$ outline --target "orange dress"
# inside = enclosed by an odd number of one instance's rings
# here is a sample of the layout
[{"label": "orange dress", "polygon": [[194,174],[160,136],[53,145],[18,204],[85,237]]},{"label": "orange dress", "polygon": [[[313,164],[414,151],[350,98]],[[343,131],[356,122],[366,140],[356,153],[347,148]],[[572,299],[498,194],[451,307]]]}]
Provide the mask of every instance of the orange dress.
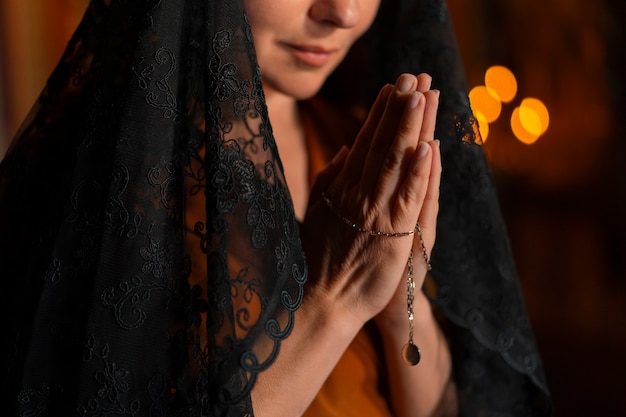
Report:
[{"label": "orange dress", "polygon": [[359,332],[357,336],[344,354],[305,413],[303,417],[391,417],[392,413],[384,393],[385,387],[380,381],[385,372],[382,356],[374,339],[375,335],[367,327]]}]

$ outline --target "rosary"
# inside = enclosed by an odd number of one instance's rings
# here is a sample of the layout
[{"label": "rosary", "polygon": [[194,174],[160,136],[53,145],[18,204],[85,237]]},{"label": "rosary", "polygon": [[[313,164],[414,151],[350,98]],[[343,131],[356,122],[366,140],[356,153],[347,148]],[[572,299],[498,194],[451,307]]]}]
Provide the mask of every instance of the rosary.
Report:
[{"label": "rosary", "polygon": [[[407,344],[405,344],[402,350],[402,356],[405,363],[410,366],[414,366],[418,364],[421,358],[420,348],[413,342],[414,328],[414,306],[413,308],[415,286],[413,268],[413,252],[411,249],[407,263],[407,275],[406,279],[407,291],[407,310],[409,325],[409,339]],[[362,228],[342,215],[334,206],[328,196],[322,192],[322,197],[327,205],[344,223],[358,232],[367,234],[371,236],[390,237],[396,237],[409,236],[413,235],[417,232],[419,238],[424,259],[428,270],[432,269],[419,224],[418,222],[414,230],[403,232],[384,232]]]}]

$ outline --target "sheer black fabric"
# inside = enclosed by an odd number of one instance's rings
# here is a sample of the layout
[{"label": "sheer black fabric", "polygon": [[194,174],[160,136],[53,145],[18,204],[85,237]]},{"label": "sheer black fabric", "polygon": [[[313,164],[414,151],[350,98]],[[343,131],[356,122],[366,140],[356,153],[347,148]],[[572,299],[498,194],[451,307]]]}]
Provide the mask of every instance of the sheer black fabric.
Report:
[{"label": "sheer black fabric", "polygon": [[[257,373],[271,362],[292,324],[292,316],[301,299],[306,268],[298,237],[298,230],[271,134],[248,26],[238,2],[178,1],[93,1],[63,58],[2,164],[2,229],[3,323],[10,353],[4,357],[2,404],[15,406],[19,415],[245,415],[250,411],[249,391]],[[204,214],[193,220],[184,216],[184,207],[201,204]],[[198,268],[206,279],[192,282]]]},{"label": "sheer black fabric", "polygon": [[[241,0],[93,0],[41,96],[16,137],[0,167],[0,261],[3,344],[1,391],[3,415],[44,416],[244,416],[253,414],[249,393],[259,372],[271,365],[294,324],[293,315],[303,299],[307,270],[291,202],[267,114],[250,31]],[[321,93],[349,109],[367,109],[378,89],[404,72],[430,72],[441,95],[438,135],[442,142],[444,168],[438,236],[433,255],[434,302],[443,311],[453,351],[455,373],[464,416],[511,416],[548,415],[550,404],[540,362],[526,315],[494,189],[467,100],[465,83],[444,1],[428,0],[383,1],[376,22]],[[361,77],[344,76],[356,67]]]}]

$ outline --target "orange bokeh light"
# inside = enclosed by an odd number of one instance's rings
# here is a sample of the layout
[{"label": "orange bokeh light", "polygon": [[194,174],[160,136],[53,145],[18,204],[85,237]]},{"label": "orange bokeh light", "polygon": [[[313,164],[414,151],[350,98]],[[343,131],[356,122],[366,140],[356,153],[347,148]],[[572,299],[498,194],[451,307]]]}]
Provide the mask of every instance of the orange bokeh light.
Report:
[{"label": "orange bokeh light", "polygon": [[511,120],[511,127],[513,132],[519,141],[529,145],[536,142],[540,135],[534,132],[529,130],[526,126],[530,126],[532,130],[535,120],[539,120],[535,113],[533,118],[533,110],[526,108],[521,108],[521,106],[515,108],[512,113]]},{"label": "orange bokeh light", "polygon": [[485,116],[479,111],[475,111],[474,116],[478,122],[480,135],[483,143],[486,142],[487,138],[489,134],[489,124]]},{"label": "orange bokeh light", "polygon": [[484,116],[488,123],[491,123],[497,119],[501,113],[502,107],[501,103],[496,92],[485,86],[476,86],[469,93],[469,97],[471,105],[475,112],[476,113],[480,112]]},{"label": "orange bokeh light", "polygon": [[[535,98],[526,98],[521,102],[520,107],[523,111],[521,114],[521,121],[523,122],[527,119],[530,124],[525,125],[526,129],[534,133],[541,135],[545,133],[549,124],[549,112],[543,102]],[[529,115],[528,118],[524,117],[525,114]]]},{"label": "orange bokeh light", "polygon": [[[470,103],[479,126],[480,135],[485,142],[488,136],[490,128],[489,124],[495,122],[501,114],[503,103],[508,103],[514,99],[518,91],[517,81],[512,71],[501,65],[495,65],[488,68],[485,74],[485,85],[476,86],[469,93]],[[512,130],[518,140],[526,144],[533,144],[542,135],[546,132],[549,124],[549,113],[545,105],[539,100],[535,98],[525,98],[520,105],[513,110],[510,120]]]},{"label": "orange bokeh light", "polygon": [[517,85],[517,81],[513,73],[507,68],[500,65],[489,67],[485,74],[485,85],[494,92],[496,93],[500,101],[507,103],[513,100],[517,93],[518,86]]}]

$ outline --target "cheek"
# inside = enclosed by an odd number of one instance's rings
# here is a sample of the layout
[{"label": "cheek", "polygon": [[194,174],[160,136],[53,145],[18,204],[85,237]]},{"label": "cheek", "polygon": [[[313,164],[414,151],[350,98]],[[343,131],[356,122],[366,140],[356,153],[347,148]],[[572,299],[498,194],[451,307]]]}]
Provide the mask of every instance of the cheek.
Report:
[{"label": "cheek", "polygon": [[368,30],[375,19],[379,9],[382,0],[362,0],[363,22],[363,26],[361,34]]},{"label": "cheek", "polygon": [[262,1],[250,0],[245,0],[246,11],[248,16],[248,20],[251,27],[252,32],[255,46],[257,49],[260,45],[260,41],[263,37],[263,34],[267,25],[265,13],[261,3],[263,3]]},{"label": "cheek", "polygon": [[284,11],[288,9],[289,5],[287,0],[246,0],[245,3],[246,10],[250,24],[252,28],[253,32],[262,32],[274,29],[278,27],[288,19]]},{"label": "cheek", "polygon": [[273,3],[279,3],[283,0],[274,0],[274,2],[265,0],[246,0],[246,8],[248,15],[248,20],[251,27],[255,48],[258,54],[262,54],[264,50],[268,49],[273,40],[276,36],[277,32],[276,28],[279,28],[286,21],[287,17],[276,8],[281,5]]}]

